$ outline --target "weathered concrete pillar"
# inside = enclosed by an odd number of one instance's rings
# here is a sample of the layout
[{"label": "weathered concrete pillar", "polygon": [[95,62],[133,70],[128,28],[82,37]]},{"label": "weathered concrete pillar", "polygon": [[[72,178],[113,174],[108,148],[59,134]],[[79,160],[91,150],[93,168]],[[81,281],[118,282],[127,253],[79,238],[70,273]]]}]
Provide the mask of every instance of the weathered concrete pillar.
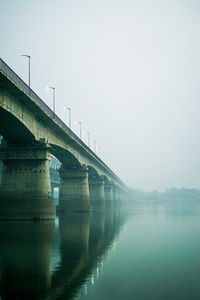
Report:
[{"label": "weathered concrete pillar", "polygon": [[122,203],[122,191],[119,187],[118,189],[118,205],[121,205]]},{"label": "weathered concrete pillar", "polygon": [[120,187],[115,185],[113,185],[113,202],[115,206],[117,206],[121,205],[122,201],[122,191]]},{"label": "weathered concrete pillar", "polygon": [[124,192],[121,188],[120,192],[121,190],[121,203],[123,203],[124,199]]},{"label": "weathered concrete pillar", "polygon": [[118,201],[118,189],[116,185],[113,185],[113,205],[116,206]]},{"label": "weathered concrete pillar", "polygon": [[90,198],[91,204],[93,208],[105,208],[105,204],[104,187],[104,181],[103,177],[99,176],[100,177],[93,178],[89,178],[89,184]]},{"label": "weathered concrete pillar", "polygon": [[111,182],[106,182],[104,183],[104,187],[105,203],[105,207],[112,207],[113,205],[113,186]]},{"label": "weathered concrete pillar", "polygon": [[0,219],[54,219],[55,213],[54,201],[51,195],[51,190],[49,168],[49,163],[50,155],[49,148],[46,144],[31,146],[16,147],[4,146],[0,147],[0,158],[3,162],[2,171],[2,178],[0,190]]},{"label": "weathered concrete pillar", "polygon": [[66,169],[63,167],[61,167],[60,172],[60,193],[59,206],[58,210],[61,211],[86,211],[90,210],[89,194],[88,175],[88,169],[87,167],[83,165],[83,166]]}]

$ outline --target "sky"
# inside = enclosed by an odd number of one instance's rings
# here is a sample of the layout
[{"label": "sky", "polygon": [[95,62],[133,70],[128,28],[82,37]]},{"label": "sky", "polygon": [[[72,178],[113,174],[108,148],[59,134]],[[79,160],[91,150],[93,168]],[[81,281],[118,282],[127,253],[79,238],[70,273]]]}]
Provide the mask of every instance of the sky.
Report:
[{"label": "sky", "polygon": [[200,120],[199,116],[200,106],[199,92],[200,86],[200,0],[65,0],[0,0],[0,56],[24,81],[28,83],[28,60],[20,54],[27,54],[31,56],[31,87],[44,101],[47,105],[52,106],[52,91],[46,87],[53,85],[56,89],[56,113],[68,125],[68,110],[64,109],[65,105],[71,108],[72,130],[79,135],[79,122],[82,122],[83,139],[87,144],[87,132],[90,132],[90,146],[93,150],[95,141],[97,153],[126,184],[133,188],[140,188],[148,191],[156,189],[160,191],[170,187],[200,188]]}]

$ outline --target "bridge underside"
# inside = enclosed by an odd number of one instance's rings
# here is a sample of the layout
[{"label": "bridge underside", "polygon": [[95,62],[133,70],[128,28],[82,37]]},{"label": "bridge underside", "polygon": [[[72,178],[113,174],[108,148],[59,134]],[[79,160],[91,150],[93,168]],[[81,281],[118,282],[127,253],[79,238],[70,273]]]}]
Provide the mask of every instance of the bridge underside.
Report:
[{"label": "bridge underside", "polygon": [[60,174],[60,198],[59,211],[89,211],[95,208],[103,209],[118,204],[122,201],[124,186],[118,177],[73,133],[67,128],[57,116],[50,116],[44,111],[45,105],[40,98],[32,92],[28,95],[0,71],[0,134],[5,139],[0,147],[0,159],[2,162],[2,174],[0,190],[0,219],[53,219],[55,216],[55,207],[54,200],[52,196],[49,167],[49,161],[52,153],[61,163]]},{"label": "bridge underside", "polygon": [[24,126],[22,122],[21,122],[13,115],[1,107],[0,108],[0,133],[4,138],[7,142],[11,142],[13,143],[18,142],[22,143],[24,142],[29,143],[34,141],[34,135]]},{"label": "bridge underside", "polygon": [[[51,155],[51,146],[37,143],[31,146],[29,144],[25,146],[17,145],[7,145],[3,144],[0,148],[0,158],[3,162],[2,169],[2,175],[0,191],[0,219],[54,219],[55,215],[55,206],[52,194],[49,167],[49,162]],[[90,166],[80,165],[67,166],[63,164],[59,170],[60,178],[60,188],[59,205],[58,209],[60,212],[75,211],[89,211],[92,209],[103,209],[107,207],[111,207],[122,200],[119,196],[119,188],[110,181],[106,180],[103,176],[99,176]]]}]

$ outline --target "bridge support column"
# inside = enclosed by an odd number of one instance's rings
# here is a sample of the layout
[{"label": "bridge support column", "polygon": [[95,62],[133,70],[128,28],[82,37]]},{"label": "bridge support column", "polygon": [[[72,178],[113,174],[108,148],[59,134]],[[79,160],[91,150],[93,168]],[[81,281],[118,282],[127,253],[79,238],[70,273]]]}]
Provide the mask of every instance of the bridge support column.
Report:
[{"label": "bridge support column", "polygon": [[119,197],[119,191],[117,186],[113,185],[113,203],[115,206],[118,205]]},{"label": "bridge support column", "polygon": [[113,205],[113,190],[112,183],[110,182],[106,182],[104,183],[104,187],[105,203],[105,207],[112,207]]},{"label": "bridge support column", "polygon": [[121,188],[120,193],[121,197],[120,195],[121,204],[124,200],[124,192]]},{"label": "bridge support column", "polygon": [[47,145],[36,145],[38,146],[26,147],[18,147],[2,146],[0,149],[0,158],[3,162],[2,173],[2,178],[0,192],[0,219],[54,219],[55,213],[54,201],[51,196],[51,190],[49,168],[50,151]]},{"label": "bridge support column", "polygon": [[122,195],[123,191],[119,188],[118,189],[118,205],[121,205],[122,203],[123,198]]},{"label": "bridge support column", "polygon": [[105,204],[104,187],[104,179],[100,176],[96,178],[89,178],[89,182],[90,198],[91,203],[92,207],[97,208],[105,208]]},{"label": "bridge support column", "polygon": [[89,195],[88,174],[88,169],[87,167],[83,165],[83,166],[72,168],[66,169],[62,167],[61,166],[60,173],[60,193],[59,206],[58,210],[61,211],[89,211],[90,209]]},{"label": "bridge support column", "polygon": [[120,187],[116,187],[116,194],[115,203],[118,207],[119,206],[122,204],[123,200],[123,191]]}]

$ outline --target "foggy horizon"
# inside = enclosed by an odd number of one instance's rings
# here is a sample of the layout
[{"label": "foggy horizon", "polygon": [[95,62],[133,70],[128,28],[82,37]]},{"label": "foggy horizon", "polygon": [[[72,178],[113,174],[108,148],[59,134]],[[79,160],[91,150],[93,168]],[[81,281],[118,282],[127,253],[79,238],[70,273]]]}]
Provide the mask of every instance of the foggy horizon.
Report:
[{"label": "foggy horizon", "polygon": [[64,107],[70,107],[72,114],[72,130],[79,136],[79,126],[78,122],[82,122],[83,141],[87,144],[87,132],[90,132],[91,149],[94,150],[94,140],[96,141],[97,153],[120,178],[128,186],[146,191],[156,190],[163,191],[167,188],[199,188],[200,176],[199,177],[200,163],[199,155],[200,149],[199,131],[200,125],[199,111],[200,45],[199,33],[200,23],[200,2],[193,0],[189,2],[177,0],[149,1],[110,0],[94,1],[89,0],[83,1],[28,1],[21,0],[0,2],[1,22],[0,30],[1,36],[0,57],[28,84],[28,61],[22,54],[31,55],[31,87],[48,106],[52,106],[52,93],[46,86],[54,86],[56,90],[56,113],[68,126],[68,112]]}]

